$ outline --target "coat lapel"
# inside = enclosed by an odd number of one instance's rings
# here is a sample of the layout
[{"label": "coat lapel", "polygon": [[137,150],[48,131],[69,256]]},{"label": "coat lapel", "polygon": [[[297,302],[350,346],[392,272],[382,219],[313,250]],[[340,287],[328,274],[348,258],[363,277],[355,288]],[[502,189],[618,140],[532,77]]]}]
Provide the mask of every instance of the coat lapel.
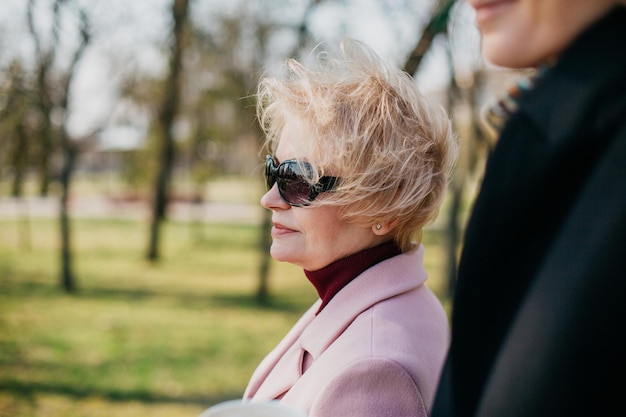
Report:
[{"label": "coat lapel", "polygon": [[302,375],[302,363],[304,355],[304,351],[301,347],[299,343],[296,342],[287,350],[266,377],[266,382],[271,382],[262,384],[258,389],[255,395],[256,398],[267,399],[280,399],[296,382]]},{"label": "coat lapel", "polygon": [[244,394],[244,398],[250,398],[254,397],[264,399],[273,399],[277,398],[290,388],[293,384],[301,375],[303,354],[302,348],[299,342],[300,337],[303,331],[315,317],[315,312],[319,307],[321,300],[318,300],[298,321],[282,340],[263,360],[256,369],[252,376]]}]

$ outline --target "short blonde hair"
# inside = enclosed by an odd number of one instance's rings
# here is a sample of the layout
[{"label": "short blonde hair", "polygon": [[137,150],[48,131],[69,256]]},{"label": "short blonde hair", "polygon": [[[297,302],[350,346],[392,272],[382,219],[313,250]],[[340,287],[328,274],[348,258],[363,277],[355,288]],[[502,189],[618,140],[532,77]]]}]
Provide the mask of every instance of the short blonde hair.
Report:
[{"label": "short blonde hair", "polygon": [[331,175],[341,177],[337,188],[313,201],[314,205],[329,204],[340,206],[340,216],[347,221],[369,226],[385,222],[395,222],[394,238],[404,253],[411,250],[415,239],[420,240],[422,228],[435,219],[445,195],[449,176],[456,157],[457,145],[449,119],[442,108],[433,106],[420,92],[414,80],[406,72],[385,63],[368,47],[356,40],[343,40],[334,54],[317,49],[310,66],[291,59],[285,62],[287,77],[265,77],[260,81],[257,97],[257,112],[260,123],[266,135],[266,148],[272,153],[277,146],[287,118],[298,118],[306,127],[305,154],[318,171],[316,175]]}]

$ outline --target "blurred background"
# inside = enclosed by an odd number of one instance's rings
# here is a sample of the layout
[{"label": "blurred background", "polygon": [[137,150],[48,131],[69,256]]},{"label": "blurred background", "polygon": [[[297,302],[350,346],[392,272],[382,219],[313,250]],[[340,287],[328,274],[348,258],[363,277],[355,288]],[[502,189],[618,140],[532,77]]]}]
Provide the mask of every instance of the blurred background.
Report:
[{"label": "blurred background", "polygon": [[479,36],[473,24],[473,12],[462,1],[438,0],[3,0],[0,10],[0,416],[194,416],[216,402],[240,397],[254,368],[317,296],[300,270],[269,258],[269,215],[257,204],[263,192],[261,134],[255,119],[254,93],[259,76],[286,58],[306,56],[318,43],[352,36],[371,46],[381,57],[411,73],[424,93],[449,111],[460,139],[461,153],[448,196],[437,221],[424,232],[429,284],[449,310],[462,231],[492,141],[480,121],[480,110],[522,75],[484,64],[479,53]]}]

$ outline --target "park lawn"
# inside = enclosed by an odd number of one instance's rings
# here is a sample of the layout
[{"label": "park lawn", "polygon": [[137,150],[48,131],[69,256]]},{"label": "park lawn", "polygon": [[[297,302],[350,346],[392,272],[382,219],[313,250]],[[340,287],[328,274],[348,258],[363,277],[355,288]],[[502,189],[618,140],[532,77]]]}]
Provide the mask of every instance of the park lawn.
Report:
[{"label": "park lawn", "polygon": [[[154,265],[144,261],[143,254],[147,240],[147,223],[137,221],[77,219],[73,221],[75,261],[78,291],[70,296],[59,289],[57,254],[57,225],[54,219],[31,219],[27,228],[18,220],[0,220],[0,417],[48,416],[52,417],[133,416],[196,416],[205,408],[219,401],[240,397],[250,375],[258,363],[316,298],[316,294],[299,269],[291,265],[273,262],[270,268],[270,300],[264,307],[256,303],[259,231],[257,226],[247,225],[166,222],[163,236],[163,259]],[[427,248],[426,265],[431,272],[430,286],[441,295],[443,254],[437,237],[427,232],[424,237]]]}]

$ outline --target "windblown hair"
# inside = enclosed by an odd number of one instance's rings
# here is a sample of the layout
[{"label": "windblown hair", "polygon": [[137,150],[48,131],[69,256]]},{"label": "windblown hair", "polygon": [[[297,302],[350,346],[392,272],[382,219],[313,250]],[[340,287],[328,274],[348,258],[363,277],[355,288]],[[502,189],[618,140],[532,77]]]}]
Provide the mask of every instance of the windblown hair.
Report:
[{"label": "windblown hair", "polygon": [[369,226],[384,222],[396,222],[393,237],[404,253],[415,247],[411,242],[421,240],[421,229],[435,219],[446,192],[448,179],[456,158],[457,144],[448,117],[443,109],[432,105],[420,92],[414,80],[405,72],[386,64],[368,47],[356,40],[344,40],[336,53],[317,51],[309,66],[292,59],[285,62],[286,77],[266,77],[261,80],[258,90],[257,112],[260,123],[266,134],[266,146],[271,153],[277,147],[285,121],[296,117],[304,126],[303,153],[318,170],[317,176],[331,175],[340,177],[340,183],[333,192],[325,193],[313,201],[314,205],[330,204],[340,206],[340,216],[347,221]]}]

